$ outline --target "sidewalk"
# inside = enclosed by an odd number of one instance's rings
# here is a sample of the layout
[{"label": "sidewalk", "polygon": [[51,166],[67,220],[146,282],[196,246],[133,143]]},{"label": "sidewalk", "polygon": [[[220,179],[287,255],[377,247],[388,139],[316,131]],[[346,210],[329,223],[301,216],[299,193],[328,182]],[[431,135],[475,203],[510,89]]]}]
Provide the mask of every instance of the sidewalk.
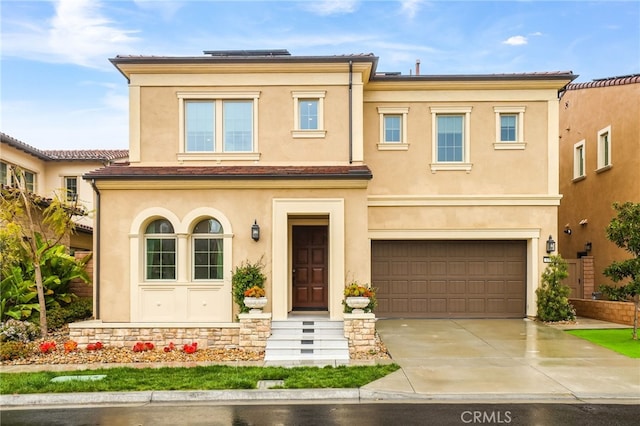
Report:
[{"label": "sidewalk", "polygon": [[[308,389],[304,390],[268,389],[266,383],[257,390],[113,392],[60,394],[0,395],[0,407],[5,408],[18,408],[32,405],[45,406],[100,404],[105,405],[161,403],[220,402],[317,401],[351,403],[370,402],[500,402],[621,403],[640,404],[640,359],[631,359],[563,332],[563,328],[628,328],[617,324],[580,318],[577,323],[550,326],[527,320],[379,320],[377,329],[400,370],[357,389]],[[35,371],[63,371],[126,366],[122,364],[18,366],[2,367],[2,372]],[[133,364],[128,366],[142,368],[172,366],[165,364]],[[254,361],[225,363],[229,365],[265,365]]]}]

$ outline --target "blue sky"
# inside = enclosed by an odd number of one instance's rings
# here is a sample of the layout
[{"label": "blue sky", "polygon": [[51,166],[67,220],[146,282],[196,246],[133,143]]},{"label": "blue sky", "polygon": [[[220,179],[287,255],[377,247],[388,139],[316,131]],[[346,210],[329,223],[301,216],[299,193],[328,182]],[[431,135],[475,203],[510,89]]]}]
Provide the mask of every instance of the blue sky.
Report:
[{"label": "blue sky", "polygon": [[397,71],[408,74],[420,58],[422,74],[476,74],[571,70],[580,76],[577,81],[640,73],[640,1],[413,1],[258,1],[64,0],[48,1],[0,0],[1,56],[0,131],[40,149],[128,149],[127,81],[107,60],[117,55],[198,56],[203,50],[287,48],[293,55],[333,55],[357,53],[373,53],[379,57],[378,71]]}]

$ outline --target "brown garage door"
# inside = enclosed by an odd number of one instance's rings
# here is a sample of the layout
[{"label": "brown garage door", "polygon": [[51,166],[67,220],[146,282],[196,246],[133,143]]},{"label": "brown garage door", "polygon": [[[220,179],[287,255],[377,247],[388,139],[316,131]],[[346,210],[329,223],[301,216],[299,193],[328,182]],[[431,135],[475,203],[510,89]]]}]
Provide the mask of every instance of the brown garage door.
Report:
[{"label": "brown garage door", "polygon": [[521,318],[525,316],[526,285],[526,241],[372,241],[372,285],[377,288],[378,306],[374,313],[381,318]]}]

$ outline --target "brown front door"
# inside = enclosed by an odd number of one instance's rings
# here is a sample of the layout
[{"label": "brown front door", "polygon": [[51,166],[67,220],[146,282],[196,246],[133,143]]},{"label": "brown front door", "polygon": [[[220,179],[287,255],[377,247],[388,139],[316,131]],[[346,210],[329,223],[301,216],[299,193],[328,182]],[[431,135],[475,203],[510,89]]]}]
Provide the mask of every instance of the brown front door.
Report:
[{"label": "brown front door", "polygon": [[328,226],[293,226],[293,310],[328,310]]}]

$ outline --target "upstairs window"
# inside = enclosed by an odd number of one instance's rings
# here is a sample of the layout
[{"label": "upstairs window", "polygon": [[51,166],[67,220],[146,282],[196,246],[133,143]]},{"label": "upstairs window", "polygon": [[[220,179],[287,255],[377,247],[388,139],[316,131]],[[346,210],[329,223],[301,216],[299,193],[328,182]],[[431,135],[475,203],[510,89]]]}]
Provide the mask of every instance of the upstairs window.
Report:
[{"label": "upstairs window", "polygon": [[581,179],[585,177],[585,140],[579,142],[574,145],[574,180]]},{"label": "upstairs window", "polygon": [[409,108],[405,107],[378,107],[378,111],[380,119],[380,135],[378,147],[379,150],[404,150],[408,149],[407,132],[407,119]]},{"label": "upstairs window", "polygon": [[259,93],[255,92],[179,92],[178,96],[180,103],[180,148],[178,156],[179,160],[226,159],[239,160],[237,159],[258,160],[257,125],[257,102]]},{"label": "upstairs window", "polygon": [[192,242],[193,252],[193,274],[194,280],[219,280],[223,279],[223,262],[224,258],[223,241],[223,229],[220,223],[214,219],[207,219],[198,223],[193,230]]},{"label": "upstairs window", "polygon": [[525,149],[524,134],[524,117],[525,107],[494,107],[496,119],[496,140],[494,144],[494,149]]},{"label": "upstairs window", "polygon": [[611,160],[611,140],[610,136],[611,132],[611,127],[609,126],[598,132],[598,152],[597,150],[598,171],[603,171],[607,169],[612,165]]},{"label": "upstairs window", "polygon": [[294,129],[291,134],[295,138],[324,138],[326,133],[324,126],[324,105],[325,91],[293,91],[292,95],[294,106]]},{"label": "upstairs window", "polygon": [[176,280],[176,236],[172,225],[167,219],[159,219],[150,223],[145,230],[145,276],[146,280]]},{"label": "upstairs window", "polygon": [[73,176],[64,176],[64,185],[66,196],[67,201],[76,201],[78,192],[77,183],[77,177]]},{"label": "upstairs window", "polygon": [[470,172],[472,165],[470,161],[470,121],[471,107],[431,107],[432,119],[432,156],[431,171],[435,172],[438,170],[462,170]]}]

